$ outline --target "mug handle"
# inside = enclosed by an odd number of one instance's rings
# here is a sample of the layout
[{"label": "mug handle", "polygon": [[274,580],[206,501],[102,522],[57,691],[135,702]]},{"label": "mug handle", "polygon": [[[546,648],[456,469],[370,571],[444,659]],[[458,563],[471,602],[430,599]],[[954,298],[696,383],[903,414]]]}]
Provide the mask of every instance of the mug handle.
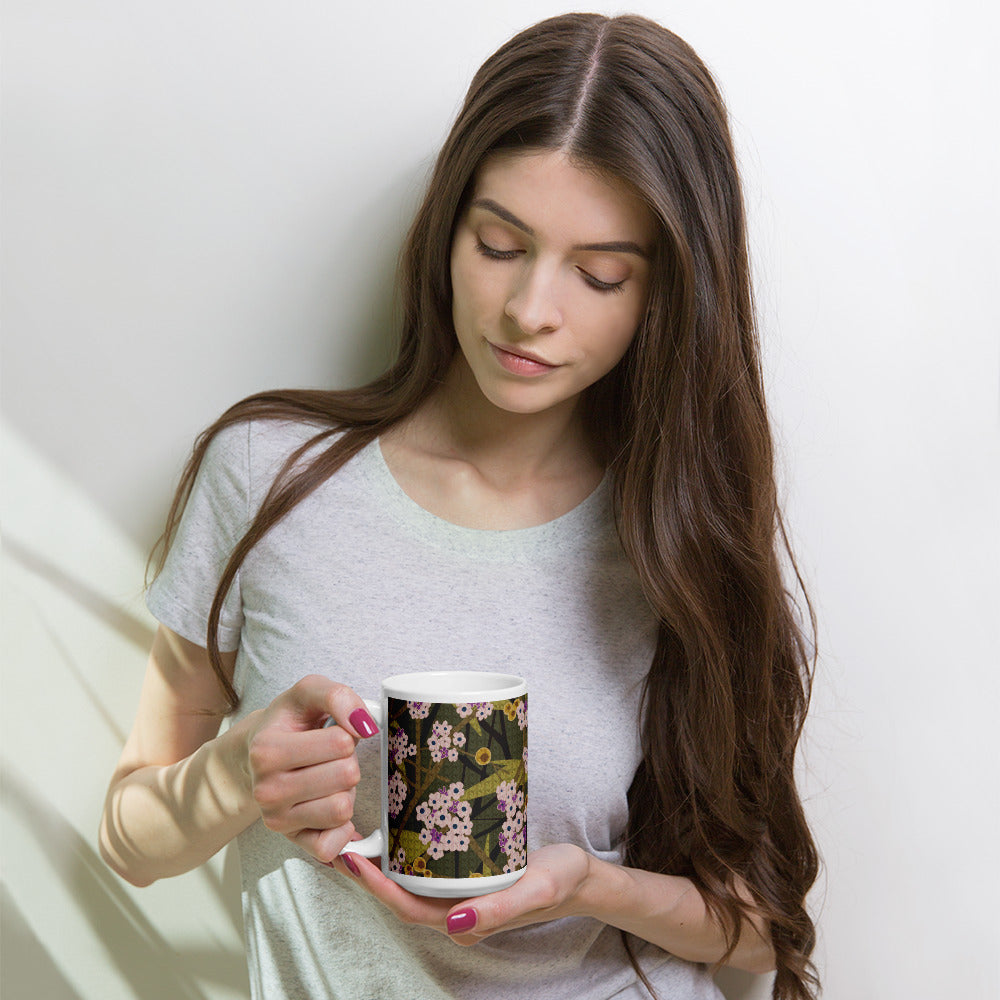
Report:
[{"label": "mug handle", "polygon": [[[386,844],[383,832],[381,828],[361,840],[349,842],[339,854],[352,853],[368,858],[376,858],[381,857],[385,850]],[[366,706],[380,730],[384,731],[385,727],[382,705],[368,699],[363,699]],[[335,721],[331,718],[324,724],[324,728],[335,725]]]}]

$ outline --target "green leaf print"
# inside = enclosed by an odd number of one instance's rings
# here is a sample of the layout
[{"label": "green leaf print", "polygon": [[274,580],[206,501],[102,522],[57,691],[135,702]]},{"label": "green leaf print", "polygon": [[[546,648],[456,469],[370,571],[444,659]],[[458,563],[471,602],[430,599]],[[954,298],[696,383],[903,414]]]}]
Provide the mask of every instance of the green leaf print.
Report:
[{"label": "green leaf print", "polygon": [[424,852],[424,846],[421,841],[418,832],[411,830],[401,830],[399,838],[399,844],[405,852],[406,856],[410,863]]},{"label": "green leaf print", "polygon": [[497,788],[502,782],[515,780],[522,765],[522,760],[501,760],[492,762],[495,766],[499,765],[494,774],[466,789],[462,799],[468,801],[485,796],[495,794]]}]

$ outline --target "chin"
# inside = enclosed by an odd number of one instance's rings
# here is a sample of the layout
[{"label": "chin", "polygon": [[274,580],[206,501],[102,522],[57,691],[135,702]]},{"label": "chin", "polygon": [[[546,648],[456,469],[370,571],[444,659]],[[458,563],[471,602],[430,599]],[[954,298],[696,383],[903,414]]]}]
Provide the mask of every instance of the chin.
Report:
[{"label": "chin", "polygon": [[498,409],[508,413],[527,416],[529,415],[545,413],[562,407],[571,406],[574,401],[560,398],[545,397],[536,392],[527,391],[510,393],[498,392],[486,394],[487,400]]}]

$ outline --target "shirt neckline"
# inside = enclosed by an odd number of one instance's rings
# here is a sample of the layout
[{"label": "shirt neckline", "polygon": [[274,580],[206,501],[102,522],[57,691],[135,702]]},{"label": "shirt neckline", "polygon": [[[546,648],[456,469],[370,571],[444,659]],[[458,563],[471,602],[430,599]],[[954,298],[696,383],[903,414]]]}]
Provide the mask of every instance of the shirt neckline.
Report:
[{"label": "shirt neckline", "polygon": [[558,548],[563,554],[572,549],[590,549],[596,544],[604,544],[612,527],[610,474],[607,470],[596,488],[576,506],[554,519],[535,526],[507,529],[481,529],[458,525],[427,510],[408,495],[395,478],[385,459],[377,437],[359,453],[358,458],[371,486],[378,492],[387,512],[398,522],[427,541],[453,548],[476,550],[482,554],[514,555],[520,553],[538,553],[540,549]]}]

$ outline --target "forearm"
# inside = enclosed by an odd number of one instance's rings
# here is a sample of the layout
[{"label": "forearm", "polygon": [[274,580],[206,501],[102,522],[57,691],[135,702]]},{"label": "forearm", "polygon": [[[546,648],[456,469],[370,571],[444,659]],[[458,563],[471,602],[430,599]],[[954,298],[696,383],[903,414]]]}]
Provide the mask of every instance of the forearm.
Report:
[{"label": "forearm", "polygon": [[144,887],[157,879],[187,872],[210,858],[261,815],[253,798],[246,763],[245,719],[178,762],[164,766],[148,765],[129,772],[112,781],[105,805],[100,834],[101,854],[110,867],[130,883]]},{"label": "forearm", "polygon": [[[588,875],[580,891],[580,907],[586,914],[657,945],[680,958],[696,962],[717,963],[727,949],[725,930],[711,914],[695,884],[689,879],[617,866],[591,858]],[[774,969],[774,954],[764,922],[745,920],[741,926],[737,946],[724,964],[760,974]]]}]

